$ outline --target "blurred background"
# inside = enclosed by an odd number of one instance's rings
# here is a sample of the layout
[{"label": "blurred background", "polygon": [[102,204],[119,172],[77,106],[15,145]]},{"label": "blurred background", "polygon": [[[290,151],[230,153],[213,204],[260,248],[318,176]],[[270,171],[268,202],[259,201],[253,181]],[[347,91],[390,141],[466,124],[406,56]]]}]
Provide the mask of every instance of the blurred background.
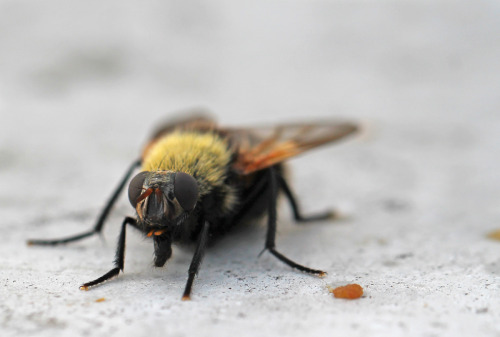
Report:
[{"label": "blurred background", "polygon": [[[105,334],[133,332],[153,334],[166,316],[185,323],[198,316],[201,324],[163,327],[178,337],[204,329],[210,335],[236,332],[250,336],[258,324],[264,333],[298,335],[336,331],[348,335],[499,335],[499,288],[498,243],[486,239],[486,233],[499,227],[500,117],[500,2],[491,0],[427,1],[296,0],[248,1],[147,1],[0,0],[0,203],[2,238],[0,253],[3,282],[0,328],[10,335],[38,332],[54,336],[68,332]],[[125,199],[119,203],[106,231],[107,243],[104,247],[97,239],[57,249],[24,248],[25,238],[69,235],[87,229],[130,162],[135,159],[155,124],[166,117],[191,108],[209,108],[223,125],[247,126],[339,117],[359,122],[365,129],[357,138],[293,161],[293,181],[305,210],[318,211],[333,205],[348,213],[350,219],[338,225],[320,224],[298,228],[292,224],[287,207],[283,207],[279,247],[303,263],[330,269],[325,285],[358,281],[368,294],[357,303],[336,302],[327,295],[322,282],[289,270],[270,257],[255,258],[263,244],[263,231],[256,234],[247,250],[232,250],[230,241],[207,257],[193,292],[209,296],[189,307],[179,301],[191,253],[179,253],[166,270],[154,271],[148,266],[152,245],[131,236],[133,253],[126,253],[129,275],[90,294],[77,292],[78,284],[106,271],[112,260],[118,221],[131,211]],[[114,297],[113,301],[94,310],[96,296]],[[220,279],[218,272],[228,269],[245,280],[242,284],[236,276]],[[156,298],[150,289],[163,294]],[[136,321],[142,314],[150,318]]]}]

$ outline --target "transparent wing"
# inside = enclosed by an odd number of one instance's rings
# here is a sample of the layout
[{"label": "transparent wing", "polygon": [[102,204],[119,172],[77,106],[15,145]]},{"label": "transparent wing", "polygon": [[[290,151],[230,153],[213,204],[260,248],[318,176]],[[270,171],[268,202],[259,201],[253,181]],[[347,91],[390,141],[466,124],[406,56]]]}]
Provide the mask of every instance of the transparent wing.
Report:
[{"label": "transparent wing", "polygon": [[233,145],[237,154],[237,158],[234,164],[234,168],[242,174],[248,174],[274,165],[296,156],[309,150],[344,138],[354,133],[358,130],[358,126],[349,122],[336,122],[329,121],[325,122],[296,124],[283,124],[271,128],[267,127],[262,128],[242,129],[227,129],[226,132]]}]

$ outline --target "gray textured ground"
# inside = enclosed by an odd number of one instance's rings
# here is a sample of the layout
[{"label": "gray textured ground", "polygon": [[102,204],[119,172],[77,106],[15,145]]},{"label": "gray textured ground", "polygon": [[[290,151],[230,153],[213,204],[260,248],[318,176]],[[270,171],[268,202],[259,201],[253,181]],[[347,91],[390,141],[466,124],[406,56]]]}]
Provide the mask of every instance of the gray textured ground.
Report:
[{"label": "gray textured ground", "polygon": [[[235,336],[307,335],[366,336],[500,336],[500,243],[485,238],[487,233],[500,227],[500,113],[499,88],[500,68],[500,4],[496,1],[254,1],[245,4],[231,1],[42,1],[4,1],[0,1],[0,198],[2,234],[0,240],[0,335],[5,336],[117,336]],[[122,197],[104,232],[105,242],[95,238],[59,248],[26,247],[26,238],[65,236],[88,229],[130,161],[135,158],[154,123],[173,111],[196,106],[212,108],[223,124],[242,125],[339,116],[365,123],[367,131],[349,142],[326,148],[292,161],[293,182],[305,210],[314,212],[336,205],[349,216],[345,221],[295,226],[285,204],[280,208],[278,247],[293,259],[330,272],[324,280],[295,272],[267,254],[256,258],[264,243],[264,228],[231,234],[207,253],[190,302],[180,301],[191,253],[177,248],[165,269],[152,269],[152,244],[130,230],[124,276],[86,293],[78,290],[78,285],[110,269],[120,220],[133,211]],[[334,300],[326,288],[353,282],[363,285],[366,294],[359,301]]]}]

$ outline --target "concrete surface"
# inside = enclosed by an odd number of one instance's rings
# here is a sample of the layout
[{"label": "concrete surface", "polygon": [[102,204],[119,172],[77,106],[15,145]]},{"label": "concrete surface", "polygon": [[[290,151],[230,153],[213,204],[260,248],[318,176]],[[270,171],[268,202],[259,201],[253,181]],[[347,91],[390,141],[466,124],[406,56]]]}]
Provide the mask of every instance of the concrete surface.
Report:
[{"label": "concrete surface", "polygon": [[[500,100],[500,6],[498,1],[209,1],[4,1],[0,1],[0,203],[1,207],[0,270],[0,336],[402,336],[500,336],[500,242],[488,239],[486,234],[500,227]],[[89,292],[78,291],[78,286],[110,269],[120,220],[133,212],[124,196],[117,205],[104,232],[104,240],[94,238],[58,248],[26,247],[25,239],[66,236],[90,228],[107,197],[132,159],[136,156],[154,123],[173,111],[195,106],[209,107],[225,125],[247,125],[339,116],[367,124],[367,131],[354,140],[316,151],[292,161],[293,183],[305,211],[315,212],[335,205],[348,216],[344,221],[295,226],[286,205],[280,208],[278,248],[293,259],[330,272],[323,280],[294,271],[267,254],[256,258],[264,244],[264,228],[235,232],[209,251],[194,286],[192,302],[180,301],[192,253],[178,248],[165,269],[152,268],[152,244],[129,230],[124,275]],[[353,282],[363,285],[366,295],[355,301],[333,299],[326,288]]]}]

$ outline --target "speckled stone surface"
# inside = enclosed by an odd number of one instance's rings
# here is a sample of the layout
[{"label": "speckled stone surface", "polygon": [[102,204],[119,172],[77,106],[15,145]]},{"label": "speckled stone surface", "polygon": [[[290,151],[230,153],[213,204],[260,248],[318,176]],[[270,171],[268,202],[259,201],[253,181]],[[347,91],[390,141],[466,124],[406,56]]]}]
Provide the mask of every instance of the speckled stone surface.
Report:
[{"label": "speckled stone surface", "polygon": [[[500,228],[500,102],[498,93],[500,73],[500,5],[494,1],[376,1],[254,1],[246,4],[230,1],[193,2],[169,1],[4,1],[0,5],[0,336],[500,336],[500,242],[486,238],[489,232]],[[86,293],[77,287],[111,269],[121,218],[134,213],[124,195],[116,205],[102,236],[59,247],[26,247],[25,239],[64,236],[90,229],[110,193],[141,148],[154,124],[177,110],[200,106],[212,109],[222,124],[244,126],[342,116],[365,125],[364,132],[349,141],[319,150],[290,161],[291,179],[305,213],[336,207],[346,215],[341,221],[295,225],[286,202],[280,205],[277,246],[285,255],[307,265],[329,271],[323,279],[296,272],[266,253],[257,258],[264,245],[265,229],[258,226],[233,232],[207,252],[189,302],[180,301],[192,252],[177,246],[165,269],[152,268],[153,244],[131,229],[128,233],[124,275]],[[364,288],[364,297],[353,301],[334,299],[327,288],[356,282]]]}]

